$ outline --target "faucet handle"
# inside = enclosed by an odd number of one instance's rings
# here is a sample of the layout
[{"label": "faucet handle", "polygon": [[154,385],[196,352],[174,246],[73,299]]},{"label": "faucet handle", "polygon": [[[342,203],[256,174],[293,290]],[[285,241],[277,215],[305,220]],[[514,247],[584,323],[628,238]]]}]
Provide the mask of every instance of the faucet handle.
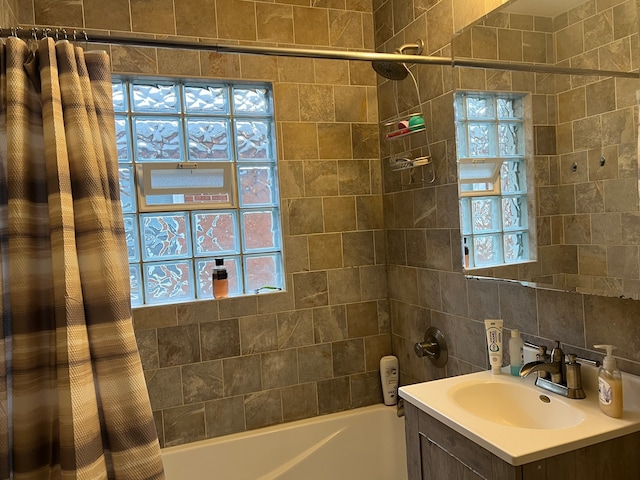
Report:
[{"label": "faucet handle", "polygon": [[564,363],[565,357],[564,359],[564,354],[560,346],[560,342],[555,340],[554,345],[551,354],[551,361],[554,362],[560,362]]}]

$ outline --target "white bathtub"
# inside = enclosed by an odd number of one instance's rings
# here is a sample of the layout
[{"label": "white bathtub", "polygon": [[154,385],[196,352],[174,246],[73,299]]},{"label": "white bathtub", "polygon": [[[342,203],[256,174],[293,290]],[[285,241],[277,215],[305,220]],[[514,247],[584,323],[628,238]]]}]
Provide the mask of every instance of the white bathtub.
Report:
[{"label": "white bathtub", "polygon": [[221,437],[163,449],[162,453],[167,480],[396,480],[407,480],[404,429],[404,419],[397,417],[395,407],[376,405],[352,410]]}]

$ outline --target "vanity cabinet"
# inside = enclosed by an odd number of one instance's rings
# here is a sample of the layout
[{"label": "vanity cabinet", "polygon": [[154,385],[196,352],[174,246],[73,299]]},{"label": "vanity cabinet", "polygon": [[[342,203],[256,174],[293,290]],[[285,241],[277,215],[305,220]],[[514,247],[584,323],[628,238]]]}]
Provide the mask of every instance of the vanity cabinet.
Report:
[{"label": "vanity cabinet", "polygon": [[[631,434],[551,457],[519,466],[513,466],[409,403],[405,401],[405,427],[407,447],[408,476],[409,480],[583,480],[640,480],[640,432]],[[553,430],[548,433],[553,436]]]}]

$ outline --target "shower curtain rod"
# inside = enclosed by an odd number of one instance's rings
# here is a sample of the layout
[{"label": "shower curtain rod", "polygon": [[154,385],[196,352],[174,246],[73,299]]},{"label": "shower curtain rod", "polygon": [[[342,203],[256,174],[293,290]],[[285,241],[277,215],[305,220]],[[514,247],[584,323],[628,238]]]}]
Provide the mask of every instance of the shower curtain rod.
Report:
[{"label": "shower curtain rod", "polygon": [[48,36],[58,39],[66,39],[80,42],[128,46],[206,51],[228,54],[251,54],[255,55],[344,60],[398,62],[412,64],[522,71],[536,73],[542,73],[613,77],[640,78],[639,71],[631,72],[576,68],[537,64],[515,63],[508,63],[490,60],[460,59],[445,57],[369,52],[314,49],[241,45],[148,38],[142,38],[127,34],[110,35],[95,33],[89,34],[83,30],[29,26],[30,27],[0,28],[0,37],[16,36],[25,40],[42,38]]}]

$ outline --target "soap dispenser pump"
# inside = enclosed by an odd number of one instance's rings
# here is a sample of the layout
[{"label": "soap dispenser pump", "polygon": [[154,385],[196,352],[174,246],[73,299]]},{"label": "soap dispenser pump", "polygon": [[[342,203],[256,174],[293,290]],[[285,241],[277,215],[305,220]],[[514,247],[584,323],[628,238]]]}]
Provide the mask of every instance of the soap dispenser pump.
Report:
[{"label": "soap dispenser pump", "polygon": [[603,364],[600,368],[598,374],[598,387],[599,403],[601,411],[612,418],[622,418],[623,408],[622,376],[617,367],[615,359],[612,354],[612,350],[617,347],[610,345],[594,345],[594,348],[603,349],[607,351]]}]

